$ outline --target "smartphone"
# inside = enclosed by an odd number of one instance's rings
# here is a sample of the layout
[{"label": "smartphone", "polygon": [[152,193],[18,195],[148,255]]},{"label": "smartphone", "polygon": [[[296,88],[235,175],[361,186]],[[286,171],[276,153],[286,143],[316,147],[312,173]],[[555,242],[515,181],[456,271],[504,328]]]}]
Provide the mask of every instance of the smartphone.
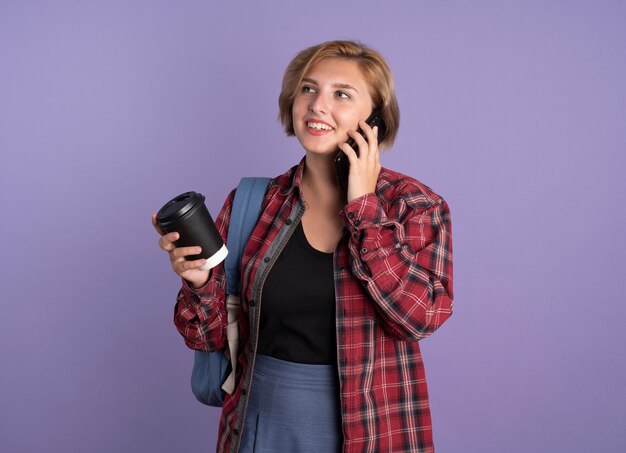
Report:
[{"label": "smartphone", "polygon": [[[339,150],[334,159],[338,183],[342,188],[347,190],[348,185],[349,163],[348,157],[346,155],[342,150]],[[381,109],[375,109],[365,122],[371,127],[378,126],[378,132],[377,136],[378,142],[379,144],[384,137],[386,132],[386,128],[382,118]],[[358,157],[358,146],[354,140],[352,138],[346,143],[354,149]],[[356,131],[365,137],[364,132],[360,128]]]}]

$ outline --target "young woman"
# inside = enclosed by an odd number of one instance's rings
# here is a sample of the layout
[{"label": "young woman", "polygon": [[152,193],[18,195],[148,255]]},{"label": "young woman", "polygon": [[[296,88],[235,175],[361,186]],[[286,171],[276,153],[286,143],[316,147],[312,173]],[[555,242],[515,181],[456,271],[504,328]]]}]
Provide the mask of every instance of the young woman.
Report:
[{"label": "young woman", "polygon": [[[431,418],[424,370],[418,341],[432,333],[451,315],[453,303],[450,211],[444,200],[417,180],[381,167],[378,148],[391,146],[398,130],[399,112],[390,70],[381,55],[362,44],[348,41],[331,41],[305,49],[295,56],[285,71],[279,102],[280,117],[287,134],[296,136],[305,152],[300,164],[270,181],[259,221],[244,252],[242,267],[242,315],[239,320],[240,346],[236,387],[232,395],[226,395],[219,430],[217,452],[433,452]],[[222,264],[208,272],[199,270],[205,260],[185,261],[186,256],[200,253],[197,247],[175,248],[176,232],[161,236],[159,246],[169,254],[173,270],[184,279],[176,304],[175,324],[190,348],[214,351],[226,347],[225,277]],[[338,186],[334,158],[339,149],[345,153],[350,163],[347,190]],[[234,192],[230,193],[215,223],[225,239]],[[363,122],[377,108],[387,128],[379,145],[376,130]],[[358,145],[358,154],[346,143],[351,137]]]}]

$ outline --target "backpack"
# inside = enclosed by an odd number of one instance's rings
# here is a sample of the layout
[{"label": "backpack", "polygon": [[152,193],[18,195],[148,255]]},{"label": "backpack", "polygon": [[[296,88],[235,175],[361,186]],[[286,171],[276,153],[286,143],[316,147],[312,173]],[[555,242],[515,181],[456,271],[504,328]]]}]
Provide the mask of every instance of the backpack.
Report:
[{"label": "backpack", "polygon": [[238,348],[238,319],[240,311],[240,297],[241,285],[239,274],[243,251],[257,222],[260,215],[260,208],[266,191],[269,178],[257,177],[246,177],[241,179],[236,191],[231,211],[231,218],[228,231],[227,244],[228,254],[224,262],[226,278],[226,306],[228,314],[228,325],[227,330],[228,348],[213,352],[195,351],[191,380],[192,391],[198,401],[209,406],[222,407],[225,392],[230,394],[234,391]]}]

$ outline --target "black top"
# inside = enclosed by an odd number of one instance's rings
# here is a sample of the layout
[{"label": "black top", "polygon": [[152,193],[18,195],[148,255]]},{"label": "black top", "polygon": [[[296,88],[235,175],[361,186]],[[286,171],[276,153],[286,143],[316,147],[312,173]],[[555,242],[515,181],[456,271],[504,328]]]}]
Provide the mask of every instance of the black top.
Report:
[{"label": "black top", "polygon": [[324,253],[314,248],[308,243],[301,222],[291,237],[265,280],[262,296],[258,353],[293,362],[313,364],[336,364],[335,297],[333,267],[333,253]]}]

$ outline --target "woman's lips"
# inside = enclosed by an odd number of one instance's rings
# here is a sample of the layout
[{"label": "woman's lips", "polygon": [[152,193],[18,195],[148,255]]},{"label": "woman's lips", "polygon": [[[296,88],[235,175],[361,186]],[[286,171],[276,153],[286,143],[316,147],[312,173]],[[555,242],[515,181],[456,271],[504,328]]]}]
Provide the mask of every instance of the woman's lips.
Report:
[{"label": "woman's lips", "polygon": [[306,128],[308,132],[312,135],[319,136],[327,134],[334,131],[334,128],[327,123],[323,121],[315,119],[316,120],[311,120],[305,121]]}]

